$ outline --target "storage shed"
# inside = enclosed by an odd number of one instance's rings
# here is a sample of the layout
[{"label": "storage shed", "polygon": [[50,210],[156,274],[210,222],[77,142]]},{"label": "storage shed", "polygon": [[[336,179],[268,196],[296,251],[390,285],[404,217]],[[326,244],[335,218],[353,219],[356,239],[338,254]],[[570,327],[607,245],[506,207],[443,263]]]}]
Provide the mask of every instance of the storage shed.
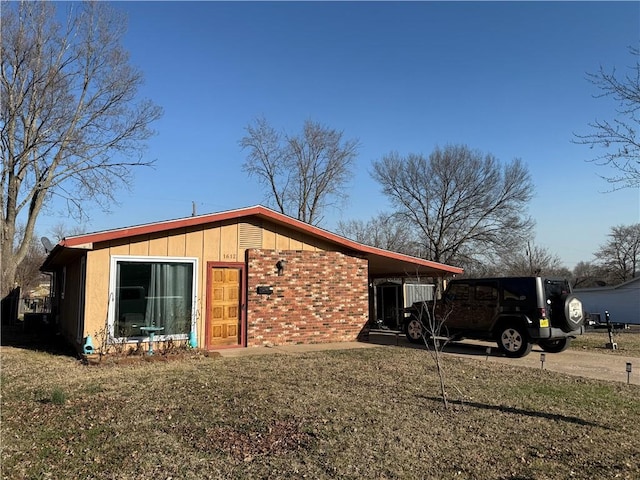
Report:
[{"label": "storage shed", "polygon": [[375,313],[373,280],[384,278],[417,278],[451,276],[462,273],[462,269],[364,245],[261,206],[247,208],[92,233],[64,238],[51,250],[41,269],[52,274],[52,314],[61,333],[80,350],[89,336],[102,345],[140,344],[148,341],[151,334],[159,341],[188,341],[208,349],[301,343],[314,343],[356,340]]}]

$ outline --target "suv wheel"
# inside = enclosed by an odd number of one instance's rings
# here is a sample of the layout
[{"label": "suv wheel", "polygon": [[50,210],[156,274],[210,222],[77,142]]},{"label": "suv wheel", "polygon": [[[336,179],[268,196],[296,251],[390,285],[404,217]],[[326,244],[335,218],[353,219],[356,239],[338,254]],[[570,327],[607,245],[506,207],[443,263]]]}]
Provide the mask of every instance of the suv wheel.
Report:
[{"label": "suv wheel", "polygon": [[405,332],[408,340],[413,343],[423,343],[423,328],[421,323],[415,316],[411,316],[409,322],[407,323]]},{"label": "suv wheel", "polygon": [[540,340],[539,345],[545,352],[552,353],[559,353],[567,349],[571,343],[571,339],[572,338],[568,337],[564,338],[549,340]]},{"label": "suv wheel", "polygon": [[526,333],[520,326],[503,326],[498,331],[498,338],[497,343],[500,350],[508,357],[516,358],[523,357],[529,354],[532,348],[532,344],[530,343]]}]

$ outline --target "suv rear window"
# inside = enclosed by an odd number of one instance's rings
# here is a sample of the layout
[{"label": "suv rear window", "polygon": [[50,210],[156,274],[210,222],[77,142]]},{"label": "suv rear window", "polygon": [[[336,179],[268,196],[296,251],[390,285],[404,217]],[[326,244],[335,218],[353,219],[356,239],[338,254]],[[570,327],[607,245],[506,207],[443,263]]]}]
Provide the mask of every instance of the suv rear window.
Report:
[{"label": "suv rear window", "polygon": [[530,286],[534,280],[530,278],[514,278],[502,282],[503,290],[503,300],[509,302],[526,301],[528,292],[536,291]]},{"label": "suv rear window", "polygon": [[545,290],[545,294],[546,298],[560,298],[564,294],[570,293],[568,282],[561,280],[553,281],[555,280],[544,280]]},{"label": "suv rear window", "polygon": [[449,290],[448,288],[447,295],[448,299],[453,300],[459,301],[464,300],[469,300],[469,285],[464,283],[457,283],[455,284],[451,284]]},{"label": "suv rear window", "polygon": [[476,284],[475,289],[475,299],[478,301],[494,301],[498,299],[498,293],[497,282],[489,282],[485,283],[480,283]]}]

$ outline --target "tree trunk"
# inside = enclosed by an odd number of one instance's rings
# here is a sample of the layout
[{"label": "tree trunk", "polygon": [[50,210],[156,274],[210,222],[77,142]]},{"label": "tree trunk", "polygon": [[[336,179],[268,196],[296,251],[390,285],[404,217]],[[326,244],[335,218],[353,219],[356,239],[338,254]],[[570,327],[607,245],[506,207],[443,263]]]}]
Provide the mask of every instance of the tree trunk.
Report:
[{"label": "tree trunk", "polygon": [[436,364],[436,368],[439,380],[440,390],[444,408],[447,411],[449,407],[448,404],[448,400],[446,390],[444,374],[444,370],[441,363],[440,346],[438,339],[434,339],[434,359]]},{"label": "tree trunk", "polygon": [[3,298],[15,287],[15,280],[17,268],[17,263],[12,248],[7,248],[3,245],[1,256],[1,264],[2,266],[0,292],[0,297]]}]

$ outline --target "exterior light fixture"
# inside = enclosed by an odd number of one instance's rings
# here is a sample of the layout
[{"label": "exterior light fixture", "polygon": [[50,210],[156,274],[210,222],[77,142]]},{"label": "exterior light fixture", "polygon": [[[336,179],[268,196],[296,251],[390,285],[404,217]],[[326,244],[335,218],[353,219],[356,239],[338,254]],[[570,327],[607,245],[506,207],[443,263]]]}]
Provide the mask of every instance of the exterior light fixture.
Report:
[{"label": "exterior light fixture", "polygon": [[285,267],[287,262],[285,259],[280,259],[276,264],[277,272],[278,276],[282,276],[284,272]]}]

